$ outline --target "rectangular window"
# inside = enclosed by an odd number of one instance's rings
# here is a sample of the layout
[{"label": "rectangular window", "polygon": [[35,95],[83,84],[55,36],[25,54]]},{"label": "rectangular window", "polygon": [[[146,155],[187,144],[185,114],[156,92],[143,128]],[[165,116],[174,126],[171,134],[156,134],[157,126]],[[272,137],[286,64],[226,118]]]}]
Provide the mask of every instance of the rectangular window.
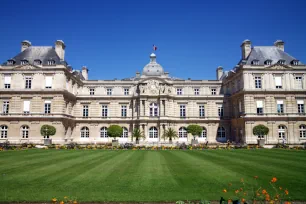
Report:
[{"label": "rectangular window", "polygon": [[194,95],[199,95],[200,91],[199,93],[199,88],[195,88],[194,91]]},{"label": "rectangular window", "polygon": [[96,89],[92,88],[90,90],[90,95],[95,95],[95,90]]},{"label": "rectangular window", "polygon": [[186,105],[180,105],[180,117],[186,117]]},{"label": "rectangular window", "polygon": [[25,77],[25,88],[27,89],[31,89],[32,81],[32,77]]},{"label": "rectangular window", "polygon": [[200,105],[199,108],[199,117],[205,117],[205,109],[204,105]]},{"label": "rectangular window", "polygon": [[275,85],[277,89],[282,89],[282,77],[280,76],[275,76]]},{"label": "rectangular window", "polygon": [[219,105],[218,108],[218,115],[219,117],[223,117],[224,116],[224,112],[223,105]]},{"label": "rectangular window", "polygon": [[4,88],[6,89],[10,89],[11,87],[11,76],[9,75],[5,75],[4,78]]},{"label": "rectangular window", "polygon": [[129,88],[124,88],[124,95],[129,95]]},{"label": "rectangular window", "polygon": [[24,101],[24,114],[26,115],[30,113],[30,101]]},{"label": "rectangular window", "polygon": [[121,108],[121,116],[123,117],[127,117],[127,105],[122,105]]},{"label": "rectangular window", "polygon": [[83,117],[86,117],[87,118],[89,114],[88,115],[89,111],[88,105],[84,105],[83,108]]},{"label": "rectangular window", "polygon": [[108,109],[107,105],[102,105],[102,117],[108,117]]},{"label": "rectangular window", "polygon": [[107,95],[112,95],[112,89],[111,88],[107,88]]},{"label": "rectangular window", "polygon": [[45,114],[50,114],[51,112],[51,101],[45,101],[45,105],[44,110]]},{"label": "rectangular window", "polygon": [[4,101],[3,104],[3,114],[5,114],[5,115],[9,113],[9,101]]},{"label": "rectangular window", "polygon": [[259,88],[258,89],[262,88],[261,77],[260,76],[256,76],[255,79],[255,88]]},{"label": "rectangular window", "polygon": [[296,78],[295,76],[295,88],[298,89],[302,89],[303,88],[302,83],[302,77],[301,76],[297,76]]},{"label": "rectangular window", "polygon": [[177,95],[182,95],[182,90],[183,89],[179,88],[177,90]]},{"label": "rectangular window", "polygon": [[216,95],[216,88],[212,88],[211,91],[211,95]]},{"label": "rectangular window", "polygon": [[299,100],[297,101],[298,109],[298,113],[304,113],[304,100]]},{"label": "rectangular window", "polygon": [[50,89],[52,88],[52,76],[46,76],[45,79],[45,88]]},{"label": "rectangular window", "polygon": [[280,113],[284,113],[284,110],[283,101],[277,101],[277,112]]},{"label": "rectangular window", "polygon": [[257,113],[258,115],[262,115],[263,113],[263,101],[256,101],[257,107]]}]

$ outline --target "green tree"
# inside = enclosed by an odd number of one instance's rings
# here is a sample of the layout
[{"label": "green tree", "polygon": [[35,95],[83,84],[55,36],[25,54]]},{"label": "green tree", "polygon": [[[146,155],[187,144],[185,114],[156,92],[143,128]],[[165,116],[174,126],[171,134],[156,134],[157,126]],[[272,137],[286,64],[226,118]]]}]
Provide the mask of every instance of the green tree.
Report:
[{"label": "green tree", "polygon": [[161,136],[165,139],[169,139],[169,141],[171,144],[173,139],[178,137],[177,133],[174,129],[170,127],[171,128],[169,128],[165,130],[163,136]]},{"label": "green tree", "polygon": [[193,135],[194,139],[195,139],[196,136],[200,136],[202,132],[202,130],[203,130],[201,126],[194,124],[190,125],[187,127],[187,132]]},{"label": "green tree", "polygon": [[109,137],[114,137],[115,141],[116,139],[116,137],[121,137],[123,133],[123,128],[118,125],[112,125],[107,129],[107,133]]},{"label": "green tree", "polygon": [[253,134],[259,137],[260,139],[261,137],[262,136],[266,136],[269,132],[269,128],[263,125],[258,125],[254,127],[253,130]]},{"label": "green tree", "polygon": [[56,134],[56,128],[54,126],[48,125],[42,125],[40,131],[41,135],[47,138],[50,136],[52,136]]},{"label": "green tree", "polygon": [[133,130],[132,137],[136,139],[136,144],[140,144],[139,143],[140,138],[145,138],[144,134],[143,133],[139,128],[136,128]]}]

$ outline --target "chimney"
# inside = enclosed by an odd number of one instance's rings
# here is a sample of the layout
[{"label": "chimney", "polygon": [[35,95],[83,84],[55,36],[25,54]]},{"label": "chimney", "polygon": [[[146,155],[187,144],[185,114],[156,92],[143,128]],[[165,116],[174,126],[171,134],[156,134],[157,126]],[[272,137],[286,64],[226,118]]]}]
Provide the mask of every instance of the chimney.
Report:
[{"label": "chimney", "polygon": [[251,51],[251,41],[249,40],[244,40],[241,45],[242,57],[243,60],[247,59],[247,58],[249,55]]},{"label": "chimney", "polygon": [[31,42],[27,40],[25,40],[21,42],[21,52],[22,52],[26,49],[31,46]]},{"label": "chimney", "polygon": [[224,67],[220,66],[216,69],[216,74],[217,80],[220,80],[223,74],[223,68]]},{"label": "chimney", "polygon": [[168,78],[169,76],[169,72],[164,72],[165,77]]},{"label": "chimney", "polygon": [[140,72],[136,72],[136,78],[140,78]]},{"label": "chimney", "polygon": [[57,40],[55,43],[55,50],[61,61],[65,60],[64,59],[65,53],[65,47],[66,47],[63,41],[61,40]]},{"label": "chimney", "polygon": [[274,45],[283,51],[284,51],[284,41],[280,40],[276,40],[274,43]]},{"label": "chimney", "polygon": [[87,79],[88,81],[88,70],[86,66],[83,66],[82,69],[82,75],[86,81]]}]

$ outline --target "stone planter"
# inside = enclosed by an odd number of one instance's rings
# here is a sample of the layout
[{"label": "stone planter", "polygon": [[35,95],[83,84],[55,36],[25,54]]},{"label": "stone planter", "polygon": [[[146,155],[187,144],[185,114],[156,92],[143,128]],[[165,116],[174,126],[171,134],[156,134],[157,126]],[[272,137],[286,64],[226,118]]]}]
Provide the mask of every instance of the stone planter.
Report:
[{"label": "stone planter", "polygon": [[194,146],[194,145],[198,145],[199,143],[197,139],[192,139],[191,141],[191,145]]},{"label": "stone planter", "polygon": [[117,140],[112,140],[112,146],[115,147],[119,146],[119,141]]},{"label": "stone planter", "polygon": [[45,146],[52,145],[52,139],[44,139],[44,144]]},{"label": "stone planter", "polygon": [[262,147],[263,146],[265,145],[265,139],[259,139],[257,140],[258,142],[258,146]]}]

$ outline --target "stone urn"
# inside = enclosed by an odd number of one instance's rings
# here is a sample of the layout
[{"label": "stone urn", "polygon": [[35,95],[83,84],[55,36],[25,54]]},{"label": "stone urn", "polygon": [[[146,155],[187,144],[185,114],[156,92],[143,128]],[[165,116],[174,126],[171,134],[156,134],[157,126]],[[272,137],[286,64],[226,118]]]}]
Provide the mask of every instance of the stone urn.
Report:
[{"label": "stone urn", "polygon": [[257,140],[258,142],[258,146],[262,147],[263,146],[265,145],[265,139],[259,139]]},{"label": "stone urn", "polygon": [[44,144],[45,146],[52,145],[52,139],[48,138],[45,138],[44,140]]},{"label": "stone urn", "polygon": [[119,146],[119,141],[115,139],[113,140],[112,141],[112,147],[116,147]]}]

